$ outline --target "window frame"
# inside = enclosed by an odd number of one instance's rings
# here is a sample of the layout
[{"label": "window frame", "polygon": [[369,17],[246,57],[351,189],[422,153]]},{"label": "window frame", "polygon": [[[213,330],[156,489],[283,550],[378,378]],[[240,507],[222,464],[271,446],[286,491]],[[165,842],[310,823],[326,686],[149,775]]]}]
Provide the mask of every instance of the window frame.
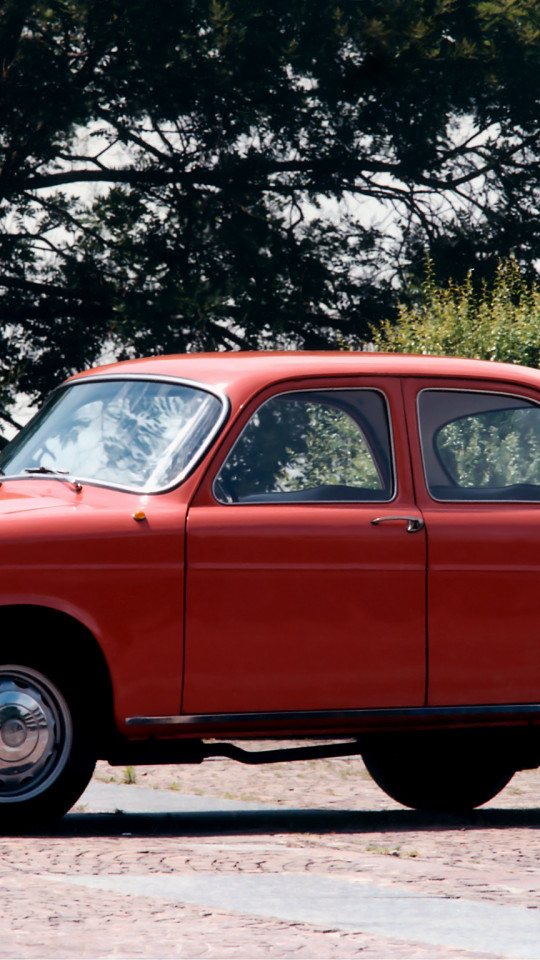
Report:
[{"label": "window frame", "polygon": [[[275,506],[302,506],[309,507],[325,505],[346,505],[384,503],[392,503],[398,497],[398,484],[392,416],[388,397],[381,388],[368,386],[361,387],[346,386],[319,387],[312,385],[301,389],[288,389],[272,394],[261,401],[249,414],[239,433],[223,458],[211,482],[211,492],[213,497],[220,505],[228,507]],[[381,398],[386,416],[388,435],[388,464],[390,475],[391,497],[365,500],[341,499],[301,500],[292,498],[275,501],[251,499],[247,501],[227,501],[221,498],[215,489],[221,471],[237,447],[256,413],[265,405],[282,397],[294,397],[307,394],[337,394],[352,393],[357,394],[361,392],[377,393]],[[357,424],[381,481],[383,482],[379,461],[373,451],[371,443],[364,430]],[[335,402],[334,407],[344,409]],[[350,412],[344,411],[352,419]]]},{"label": "window frame", "polygon": [[[416,413],[424,482],[426,490],[430,499],[437,503],[446,504],[450,503],[463,505],[467,503],[486,504],[492,503],[503,504],[510,504],[514,503],[525,504],[529,506],[540,505],[540,483],[539,486],[539,501],[517,497],[484,497],[480,498],[468,497],[454,497],[450,496],[444,499],[435,496],[431,489],[428,479],[428,458],[422,425],[420,405],[422,395],[428,393],[454,393],[484,395],[503,398],[509,398],[523,402],[540,410],[540,401],[524,394],[496,389],[477,388],[470,386],[457,387],[429,386],[418,391],[416,398]],[[438,468],[442,471],[451,479],[445,466],[434,447],[433,452],[428,453],[430,457],[436,457]],[[434,441],[437,434],[441,429],[454,420],[446,420],[432,433],[430,438],[434,446]],[[456,488],[457,484],[453,483],[449,488],[449,492]],[[476,488],[458,487],[463,491]],[[463,417],[474,415],[464,413]],[[453,419],[460,419],[459,415]]]}]

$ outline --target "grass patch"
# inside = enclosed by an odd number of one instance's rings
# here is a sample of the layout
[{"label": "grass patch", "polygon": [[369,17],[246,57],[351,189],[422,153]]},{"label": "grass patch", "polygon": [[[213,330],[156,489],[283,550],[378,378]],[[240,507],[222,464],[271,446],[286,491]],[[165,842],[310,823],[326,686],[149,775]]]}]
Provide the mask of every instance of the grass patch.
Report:
[{"label": "grass patch", "polygon": [[383,845],[371,844],[366,847],[366,852],[375,853],[380,855],[409,858],[416,858],[418,855],[418,851],[414,850],[404,850],[401,845],[390,847]]}]

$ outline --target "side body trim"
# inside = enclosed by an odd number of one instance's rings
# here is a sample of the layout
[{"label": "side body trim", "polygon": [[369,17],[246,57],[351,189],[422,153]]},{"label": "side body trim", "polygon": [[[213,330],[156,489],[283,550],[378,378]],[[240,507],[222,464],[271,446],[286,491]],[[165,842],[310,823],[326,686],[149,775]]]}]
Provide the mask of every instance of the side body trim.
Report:
[{"label": "side body trim", "polygon": [[527,704],[510,704],[422,707],[379,709],[369,709],[321,710],[255,713],[230,713],[147,717],[139,716],[129,717],[125,719],[126,726],[166,726],[215,725],[247,726],[257,723],[279,722],[281,724],[298,721],[322,721],[326,719],[333,721],[382,721],[422,719],[426,721],[444,719],[448,720],[470,718],[478,721],[499,719],[506,720],[540,720],[540,703]]}]

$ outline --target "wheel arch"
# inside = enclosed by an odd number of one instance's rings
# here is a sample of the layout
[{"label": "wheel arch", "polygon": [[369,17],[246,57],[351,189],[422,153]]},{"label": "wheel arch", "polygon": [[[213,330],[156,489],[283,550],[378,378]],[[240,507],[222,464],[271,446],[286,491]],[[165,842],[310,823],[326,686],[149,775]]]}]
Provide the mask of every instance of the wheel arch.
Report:
[{"label": "wheel arch", "polygon": [[[92,631],[78,619],[66,612],[39,604],[15,604],[0,606],[0,661],[7,663],[21,662],[39,669],[62,687],[68,686],[77,695],[88,698],[95,723],[95,743],[100,755],[116,731],[113,706],[113,692],[110,671],[102,649]],[[19,638],[13,645],[8,638]],[[82,681],[77,687],[77,677]]]}]

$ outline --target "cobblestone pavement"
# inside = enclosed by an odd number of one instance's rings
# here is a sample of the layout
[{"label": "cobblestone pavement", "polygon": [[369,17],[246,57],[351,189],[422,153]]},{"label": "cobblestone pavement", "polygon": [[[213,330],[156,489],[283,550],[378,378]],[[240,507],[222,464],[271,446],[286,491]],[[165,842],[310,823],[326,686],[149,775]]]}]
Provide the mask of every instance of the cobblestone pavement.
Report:
[{"label": "cobblestone pavement", "polygon": [[[521,772],[493,802],[467,818],[435,818],[408,811],[387,799],[370,780],[359,759],[340,759],[246,768],[230,761],[211,760],[198,767],[116,769],[100,763],[96,774],[99,784],[137,779],[135,785],[203,797],[221,797],[231,802],[222,813],[146,814],[101,814],[80,806],[47,835],[0,837],[2,905],[0,913],[0,957],[35,958],[97,958],[101,957],[202,958],[423,958],[498,957],[504,952],[484,952],[406,939],[398,922],[390,922],[384,936],[322,923],[307,923],[253,915],[248,902],[240,898],[233,911],[160,896],[87,888],[88,877],[112,887],[114,878],[193,878],[193,883],[207,876],[299,878],[333,878],[378,885],[396,896],[416,895],[500,906],[540,912],[540,774],[536,771]],[[267,803],[269,810],[240,809],[242,803]]]}]

